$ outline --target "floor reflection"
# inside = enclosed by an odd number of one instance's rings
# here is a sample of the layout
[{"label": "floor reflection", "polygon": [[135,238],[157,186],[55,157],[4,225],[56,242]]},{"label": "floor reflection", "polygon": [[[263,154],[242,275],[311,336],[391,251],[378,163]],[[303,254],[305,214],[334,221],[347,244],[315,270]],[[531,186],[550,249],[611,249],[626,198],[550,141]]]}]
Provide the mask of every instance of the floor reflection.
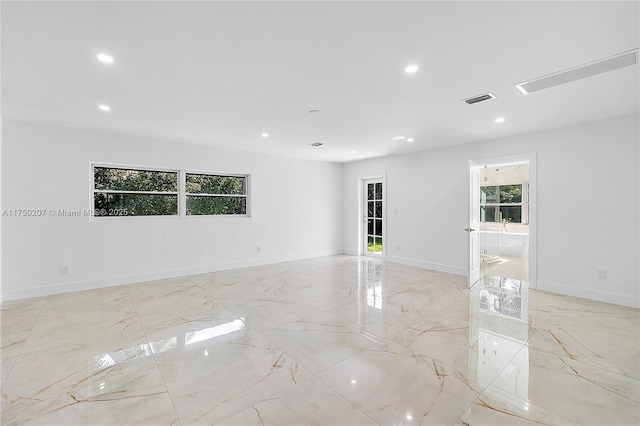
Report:
[{"label": "floor reflection", "polygon": [[363,258],[359,263],[358,267],[359,271],[358,278],[358,321],[362,334],[375,341],[381,341],[385,328],[385,319],[383,309],[383,261],[375,259]]},{"label": "floor reflection", "polygon": [[[476,347],[477,351],[470,351],[470,370],[478,380],[487,384],[500,375],[505,379],[513,381],[512,388],[517,389],[519,395],[527,396],[529,383],[529,353],[526,345],[529,334],[528,315],[529,285],[527,281],[499,276],[485,275],[470,290],[470,347]],[[518,374],[512,374],[508,369],[515,365],[519,366]]]},{"label": "floor reflection", "polygon": [[[215,326],[195,331],[185,333],[181,336],[173,336],[147,344],[143,344],[117,351],[97,355],[92,358],[90,362],[90,372],[99,371],[124,362],[149,356],[156,354],[179,350],[184,351],[188,346],[203,342],[205,342],[209,345],[222,343],[230,339],[237,337],[245,332],[246,326],[243,318],[239,318],[233,321]],[[205,355],[209,355],[205,349]]]}]

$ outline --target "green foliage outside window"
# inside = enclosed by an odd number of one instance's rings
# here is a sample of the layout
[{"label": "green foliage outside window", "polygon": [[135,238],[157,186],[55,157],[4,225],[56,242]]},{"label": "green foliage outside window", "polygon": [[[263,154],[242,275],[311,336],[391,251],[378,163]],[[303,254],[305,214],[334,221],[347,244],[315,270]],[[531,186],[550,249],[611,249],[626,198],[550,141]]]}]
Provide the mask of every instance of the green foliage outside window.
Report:
[{"label": "green foliage outside window", "polygon": [[94,207],[96,216],[131,216],[178,215],[178,210],[177,195],[140,194],[114,193],[94,193]]},{"label": "green foliage outside window", "polygon": [[243,215],[247,213],[246,182],[247,177],[239,176],[229,176],[215,175],[193,174],[188,173],[186,176],[186,186],[187,198],[186,215]]},{"label": "green foliage outside window", "polygon": [[[178,197],[176,193],[178,189],[178,172],[172,172],[99,167],[94,167],[94,216],[165,216],[178,214]],[[148,194],[143,192],[154,192]]]},{"label": "green foliage outside window", "polygon": [[168,172],[111,168],[94,167],[94,182],[96,190],[131,191],[177,192],[178,188],[178,174],[175,172]]},{"label": "green foliage outside window", "polygon": [[501,220],[516,223],[522,223],[522,211],[523,207],[522,202],[522,191],[523,185],[519,184],[513,185],[506,185],[484,186],[480,188],[481,210],[480,212],[481,222],[497,222]]}]

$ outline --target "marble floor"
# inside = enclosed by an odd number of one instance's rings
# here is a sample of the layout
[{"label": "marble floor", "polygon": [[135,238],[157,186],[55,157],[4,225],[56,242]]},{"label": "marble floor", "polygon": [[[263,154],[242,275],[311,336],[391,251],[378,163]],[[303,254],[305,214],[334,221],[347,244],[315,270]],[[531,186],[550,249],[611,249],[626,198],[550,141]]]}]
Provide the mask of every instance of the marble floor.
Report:
[{"label": "marble floor", "polygon": [[82,425],[170,425],[211,424],[236,425],[405,425],[424,424],[451,425],[550,424],[637,425],[640,421],[639,310],[531,290],[526,281],[491,275],[467,290],[464,277],[370,259],[345,256],[329,257],[3,303],[1,313],[1,424]]}]

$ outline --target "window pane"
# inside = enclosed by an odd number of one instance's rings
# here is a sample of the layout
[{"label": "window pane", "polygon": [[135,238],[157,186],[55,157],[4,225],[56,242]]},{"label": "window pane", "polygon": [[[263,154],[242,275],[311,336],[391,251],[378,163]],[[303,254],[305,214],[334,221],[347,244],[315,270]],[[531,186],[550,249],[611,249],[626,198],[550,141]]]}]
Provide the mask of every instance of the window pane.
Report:
[{"label": "window pane", "polygon": [[378,218],[382,218],[382,202],[380,201],[376,201],[375,204],[375,217]]},{"label": "window pane", "polygon": [[372,236],[368,236],[367,245],[367,252],[371,252],[369,253],[375,252],[375,244],[374,237]]},{"label": "window pane", "polygon": [[500,188],[500,203],[518,203],[522,202],[522,185],[502,185],[498,188]]},{"label": "window pane", "polygon": [[382,220],[379,220],[379,219],[374,222],[376,222],[375,231],[375,235],[380,236],[382,236]]},{"label": "window pane", "polygon": [[104,190],[139,191],[177,192],[178,184],[178,176],[177,172],[168,172],[126,169],[94,167],[94,181],[95,189]]},{"label": "window pane", "polygon": [[480,214],[481,216],[480,218],[481,222],[495,222],[496,220],[495,215],[496,211],[496,207],[494,206],[481,206]]},{"label": "window pane", "polygon": [[246,197],[214,197],[192,196],[187,196],[186,202],[187,206],[186,215],[229,215],[246,214]]},{"label": "window pane", "polygon": [[374,233],[374,220],[372,219],[368,219],[368,233],[369,235],[373,235]]},{"label": "window pane", "polygon": [[374,184],[368,184],[367,187],[368,187],[367,191],[368,195],[368,200],[374,200]]},{"label": "window pane", "polygon": [[94,193],[94,202],[95,216],[139,216],[162,215],[178,215],[178,204],[176,195],[131,194],[105,193]]},{"label": "window pane", "polygon": [[497,186],[485,186],[480,188],[481,193],[481,197],[480,199],[482,204],[489,203],[497,203]]},{"label": "window pane", "polygon": [[246,194],[246,177],[213,175],[191,174],[187,173],[186,176],[186,192],[196,194],[215,194],[238,195]]},{"label": "window pane", "polygon": [[368,217],[374,217],[374,202],[368,202],[368,213],[367,211]]},{"label": "window pane", "polygon": [[375,240],[375,251],[378,252],[382,252],[382,238],[380,237],[376,237]]},{"label": "window pane", "polygon": [[380,200],[382,199],[382,183],[376,183],[375,186],[375,199]]},{"label": "window pane", "polygon": [[522,206],[503,206],[499,208],[502,214],[502,218],[508,222],[519,223],[522,221],[521,216]]}]

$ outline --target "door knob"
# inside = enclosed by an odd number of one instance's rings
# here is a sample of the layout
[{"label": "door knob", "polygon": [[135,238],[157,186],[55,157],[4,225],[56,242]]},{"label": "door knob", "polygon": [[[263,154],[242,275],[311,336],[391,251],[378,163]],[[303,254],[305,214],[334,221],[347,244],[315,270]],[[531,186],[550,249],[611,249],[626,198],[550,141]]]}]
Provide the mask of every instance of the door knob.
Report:
[{"label": "door knob", "polygon": [[473,232],[476,230],[472,228],[465,228],[464,230],[467,232]]}]

